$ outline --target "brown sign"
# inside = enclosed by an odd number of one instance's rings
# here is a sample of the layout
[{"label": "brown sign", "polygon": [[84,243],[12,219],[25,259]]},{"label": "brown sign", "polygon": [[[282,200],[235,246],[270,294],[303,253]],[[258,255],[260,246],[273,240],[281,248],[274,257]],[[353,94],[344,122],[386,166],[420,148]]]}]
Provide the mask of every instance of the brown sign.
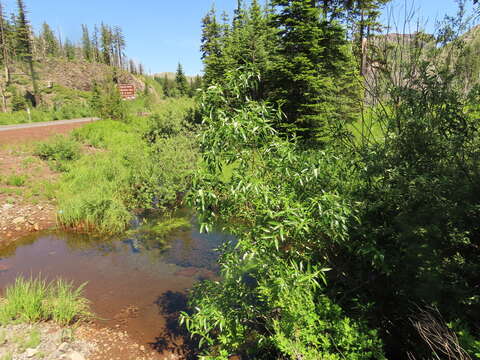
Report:
[{"label": "brown sign", "polygon": [[130,84],[119,84],[118,87],[120,94],[123,99],[135,99],[136,95],[135,94],[135,86]]}]

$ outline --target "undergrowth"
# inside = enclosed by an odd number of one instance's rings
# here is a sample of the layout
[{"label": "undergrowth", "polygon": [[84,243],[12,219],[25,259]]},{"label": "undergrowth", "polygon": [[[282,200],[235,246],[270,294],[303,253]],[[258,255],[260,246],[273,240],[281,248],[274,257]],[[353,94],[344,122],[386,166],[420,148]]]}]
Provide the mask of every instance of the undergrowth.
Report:
[{"label": "undergrowth", "polygon": [[187,190],[197,162],[197,150],[192,130],[185,119],[191,103],[181,100],[164,102],[150,117],[129,116],[126,121],[104,120],[89,124],[74,131],[70,140],[87,145],[97,150],[92,153],[86,154],[65,166],[66,172],[60,182],[57,194],[59,205],[58,219],[63,226],[81,231],[97,231],[103,233],[118,233],[126,230],[136,209],[154,209],[165,210],[176,206],[181,195]]}]

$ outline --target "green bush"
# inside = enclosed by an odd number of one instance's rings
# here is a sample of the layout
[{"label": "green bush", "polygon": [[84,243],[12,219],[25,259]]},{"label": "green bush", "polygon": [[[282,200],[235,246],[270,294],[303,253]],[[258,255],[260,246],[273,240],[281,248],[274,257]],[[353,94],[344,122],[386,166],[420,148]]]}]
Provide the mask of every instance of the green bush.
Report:
[{"label": "green bush", "polygon": [[50,141],[38,143],[33,153],[38,156],[44,160],[67,161],[77,160],[80,156],[80,145],[75,141],[68,137],[61,135],[56,135]]},{"label": "green bush", "polygon": [[42,159],[48,161],[53,169],[57,171],[67,171],[68,163],[73,161],[79,159],[81,155],[80,144],[72,139],[72,138],[61,135],[57,135],[45,142],[38,143],[33,153]]},{"label": "green bush", "polygon": [[68,325],[76,321],[82,320],[91,316],[88,306],[88,301],[82,295],[85,283],[76,289],[72,283],[60,279],[50,282],[45,281],[41,277],[26,279],[19,276],[14,284],[6,287],[3,300],[1,298],[0,315],[0,324],[4,325],[13,322],[24,322],[31,323],[52,320],[61,325]]},{"label": "green bush", "polygon": [[278,120],[279,113],[264,103],[253,101],[246,95],[254,77],[249,74],[234,74],[227,88],[211,87],[205,91],[201,100],[204,127],[201,139],[202,161],[189,198],[197,213],[203,229],[208,231],[221,222],[225,230],[238,236],[238,242],[222,249],[220,261],[222,281],[216,282],[207,281],[197,286],[191,297],[191,312],[183,314],[182,319],[189,331],[199,339],[206,359],[227,359],[233,353],[256,359],[384,359],[383,344],[378,335],[361,316],[349,316],[332,295],[326,281],[329,271],[321,264],[328,264],[329,254],[341,244],[348,243],[348,224],[356,219],[353,205],[344,194],[354,188],[356,179],[349,165],[330,152],[306,150],[293,141],[288,141],[278,136],[272,125]]}]

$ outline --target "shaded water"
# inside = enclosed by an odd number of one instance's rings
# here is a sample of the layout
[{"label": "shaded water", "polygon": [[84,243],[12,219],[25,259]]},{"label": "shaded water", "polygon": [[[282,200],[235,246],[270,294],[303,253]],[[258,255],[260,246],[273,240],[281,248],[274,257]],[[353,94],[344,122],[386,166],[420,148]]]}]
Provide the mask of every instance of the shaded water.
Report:
[{"label": "shaded water", "polygon": [[189,229],[176,230],[165,236],[160,238],[147,232],[140,232],[133,235],[108,239],[96,238],[91,235],[82,235],[57,232],[39,234],[24,239],[11,247],[0,250],[0,289],[13,282],[18,275],[27,276],[41,274],[45,277],[51,279],[59,276],[73,281],[77,285],[88,282],[85,292],[86,297],[90,300],[92,309],[99,318],[100,324],[125,330],[139,343],[152,344],[162,351],[174,337],[169,331],[170,316],[185,304],[185,291],[201,278],[215,277],[215,266],[216,254],[214,249],[232,237],[220,233],[200,234],[195,224]]}]

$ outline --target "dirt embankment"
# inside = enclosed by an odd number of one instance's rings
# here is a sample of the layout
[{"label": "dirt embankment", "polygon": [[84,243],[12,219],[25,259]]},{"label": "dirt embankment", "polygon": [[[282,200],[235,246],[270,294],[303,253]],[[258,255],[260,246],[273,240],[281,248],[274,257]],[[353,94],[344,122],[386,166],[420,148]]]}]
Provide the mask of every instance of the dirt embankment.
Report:
[{"label": "dirt embankment", "polygon": [[32,155],[32,142],[46,139],[56,134],[66,134],[86,123],[69,123],[67,124],[57,124],[46,126],[37,126],[29,128],[11,129],[0,131],[0,246],[5,245],[31,232],[40,231],[54,227],[56,223],[56,209],[53,193],[59,174],[51,170],[48,164]]},{"label": "dirt embankment", "polygon": [[46,163],[35,157],[31,156],[27,150],[23,150],[18,146],[0,150],[0,245],[5,245],[31,232],[43,230],[55,226],[55,203],[53,199],[53,192],[56,181],[59,175],[50,169]]}]

